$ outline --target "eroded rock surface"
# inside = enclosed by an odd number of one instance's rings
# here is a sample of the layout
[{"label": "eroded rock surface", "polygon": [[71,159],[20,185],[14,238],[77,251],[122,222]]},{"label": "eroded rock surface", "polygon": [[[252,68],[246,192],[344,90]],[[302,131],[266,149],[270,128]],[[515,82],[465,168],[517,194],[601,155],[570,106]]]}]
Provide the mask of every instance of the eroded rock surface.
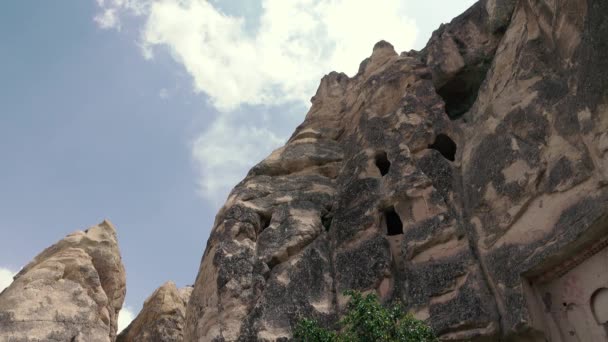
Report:
[{"label": "eroded rock surface", "polygon": [[14,342],[29,341],[114,341],[116,336],[118,313],[122,306],[125,296],[125,273],[118,246],[115,228],[108,220],[97,225],[71,234],[45,250],[37,256],[15,276],[13,283],[0,294],[0,340]]},{"label": "eroded rock surface", "polygon": [[[461,124],[467,139],[462,151],[462,180],[465,199],[463,208],[483,266],[494,292],[504,335],[510,335],[530,330],[546,332],[549,328],[530,310],[553,311],[558,307],[543,307],[542,300],[525,295],[529,286],[534,286],[535,273],[544,273],[557,264],[568,264],[566,260],[597,239],[601,240],[607,235],[608,191],[606,187],[606,154],[601,141],[608,134],[607,89],[608,82],[607,39],[608,27],[602,19],[608,14],[608,2],[579,0],[573,1],[557,0],[553,1],[518,1],[509,26],[501,42],[475,103],[465,117],[470,122]],[[567,304],[572,298],[552,298],[553,303]],[[566,335],[578,335],[573,327]],[[579,298],[584,302],[588,305],[590,298]],[[574,286],[587,286],[582,282]]]},{"label": "eroded rock surface", "polygon": [[[354,77],[333,72],[323,78],[304,122],[298,127],[286,145],[255,166],[231,194],[217,216],[187,310],[185,334],[186,341],[288,341],[299,317],[308,316],[332,326],[344,310],[343,290],[376,291],[386,303],[400,299],[418,318],[426,319],[442,339],[454,341],[544,340],[563,327],[553,315],[565,310],[549,304],[563,302],[564,309],[589,304],[590,298],[571,298],[566,290],[553,299],[541,290],[563,277],[608,245],[608,169],[608,27],[603,19],[608,15],[608,2],[593,0],[482,0],[451,22],[437,30],[423,51],[397,54],[389,43],[379,42]],[[580,332],[574,322],[562,336],[574,336]]]},{"label": "eroded rock surface", "polygon": [[183,332],[186,306],[192,291],[192,287],[188,287],[177,289],[176,285],[172,282],[166,282],[153,293],[145,302],[142,309],[138,315],[125,330],[120,333],[117,339],[118,342],[179,342],[183,341]]}]

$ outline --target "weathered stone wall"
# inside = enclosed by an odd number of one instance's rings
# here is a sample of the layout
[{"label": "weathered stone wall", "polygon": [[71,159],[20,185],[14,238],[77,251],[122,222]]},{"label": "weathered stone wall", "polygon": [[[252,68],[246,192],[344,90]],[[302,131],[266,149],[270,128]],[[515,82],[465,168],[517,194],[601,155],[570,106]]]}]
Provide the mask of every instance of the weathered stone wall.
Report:
[{"label": "weathered stone wall", "polygon": [[533,280],[594,240],[608,234],[608,100],[606,83],[608,79],[608,26],[602,20],[608,13],[606,2],[588,0],[483,0],[435,32],[424,51],[397,54],[389,43],[379,42],[353,78],[334,72],[323,78],[305,120],[286,144],[256,166],[233,191],[218,214],[187,309],[185,337],[186,341],[287,341],[299,316],[314,317],[332,327],[345,307],[344,289],[378,292],[384,301],[401,300],[419,318],[426,319],[444,340],[542,339],[547,329],[538,313]]},{"label": "weathered stone wall", "polygon": [[541,324],[531,319],[524,293],[530,271],[541,272],[546,261],[562,259],[572,252],[567,246],[583,245],[608,233],[606,176],[607,156],[602,141],[608,138],[607,92],[606,43],[607,26],[598,19],[608,14],[608,5],[599,1],[518,1],[510,23],[474,105],[464,118],[468,121],[460,124],[467,138],[462,155],[462,181],[464,185],[466,224],[470,225],[482,263],[494,292],[504,335],[511,335],[532,328],[543,329]]}]

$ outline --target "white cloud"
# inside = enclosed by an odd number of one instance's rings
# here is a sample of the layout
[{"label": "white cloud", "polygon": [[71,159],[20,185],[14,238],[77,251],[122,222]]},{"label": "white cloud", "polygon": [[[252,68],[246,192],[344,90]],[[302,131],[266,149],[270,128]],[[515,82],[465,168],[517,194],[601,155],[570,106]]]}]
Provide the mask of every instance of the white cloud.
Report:
[{"label": "white cloud", "polygon": [[168,99],[170,95],[169,96],[169,91],[165,88],[161,88],[159,92],[159,97],[164,100]]},{"label": "white cloud", "polygon": [[[156,53],[165,51],[191,75],[193,90],[206,94],[212,105],[222,113],[192,144],[192,155],[200,174],[199,181],[201,194],[218,206],[224,201],[228,192],[246,173],[249,168],[262,159],[273,149],[281,145],[285,139],[271,129],[262,127],[261,114],[249,111],[255,126],[247,126],[233,116],[236,109],[242,106],[276,106],[288,104],[308,105],[323,75],[333,70],[344,71],[351,75],[355,74],[360,62],[371,53],[373,45],[381,39],[389,41],[399,50],[407,50],[413,46],[417,32],[414,22],[407,17],[404,0],[259,0],[261,11],[258,18],[245,18],[227,14],[218,9],[222,2],[199,0],[98,0],[101,12],[97,24],[103,28],[120,30],[121,20],[128,16],[141,16],[143,20],[139,44],[145,58],[152,59]],[[254,30],[245,24],[260,23]]]},{"label": "white cloud", "polygon": [[105,10],[101,13],[95,16],[94,19],[96,21],[100,28],[107,29],[115,29],[120,30],[120,24],[119,20],[117,16],[116,9],[111,8]]},{"label": "white cloud", "polygon": [[198,137],[193,143],[192,150],[194,160],[200,173],[200,192],[203,197],[209,200],[217,207],[221,206],[231,188],[245,176],[248,169],[256,163],[266,157],[269,152],[283,144],[286,139],[278,136],[269,129],[239,124],[230,116],[223,116],[212,123],[208,130]]},{"label": "white cloud", "polygon": [[[156,48],[166,48],[177,62],[181,64],[192,77],[195,90],[207,94],[217,108],[227,112],[243,104],[260,105],[274,105],[297,101],[307,102],[312,95],[322,75],[332,70],[345,71],[351,75],[355,73],[361,60],[370,54],[373,44],[382,39],[388,40],[399,49],[408,49],[412,47],[417,31],[413,21],[407,18],[403,0],[261,0],[262,10],[259,20],[260,24],[256,32],[250,32],[245,29],[245,18],[226,15],[205,0],[114,0],[101,6],[105,14],[113,10],[146,16],[146,23],[142,29],[141,42],[145,56],[150,57]],[[111,21],[112,26],[99,19],[99,25],[106,28],[120,27],[120,23]]]},{"label": "white cloud", "polygon": [[121,28],[120,13],[126,13],[137,16],[143,15],[147,12],[150,5],[153,0],[96,0],[98,6],[102,8],[101,12],[94,16],[94,20],[101,29],[114,29],[120,32]]},{"label": "white cloud", "polygon": [[135,317],[136,316],[132,309],[126,306],[122,306],[124,307],[120,310],[118,317],[118,333],[119,333],[128,326]]},{"label": "white cloud", "polygon": [[12,283],[13,279],[13,277],[16,273],[8,269],[0,267],[0,292],[1,292]]}]

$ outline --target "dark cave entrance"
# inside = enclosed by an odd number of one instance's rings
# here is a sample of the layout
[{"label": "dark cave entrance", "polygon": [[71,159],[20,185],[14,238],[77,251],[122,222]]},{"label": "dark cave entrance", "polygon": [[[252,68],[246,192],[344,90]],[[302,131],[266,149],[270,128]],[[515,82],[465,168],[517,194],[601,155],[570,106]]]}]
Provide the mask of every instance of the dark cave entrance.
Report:
[{"label": "dark cave entrance", "polygon": [[486,76],[486,74],[491,64],[491,59],[482,61],[475,65],[466,67],[446,83],[436,89],[437,94],[444,100],[446,113],[451,120],[458,119],[468,112],[475,102],[477,98],[479,90]]},{"label": "dark cave entrance", "polygon": [[259,233],[260,231],[260,233],[264,230],[269,227],[270,223],[271,223],[272,215],[271,213],[259,213],[260,225]]},{"label": "dark cave entrance", "polygon": [[389,160],[388,161],[387,153],[383,151],[381,151],[376,154],[375,159],[375,164],[378,168],[382,176],[384,176],[389,172],[391,164]]},{"label": "dark cave entrance", "polygon": [[385,220],[387,229],[387,235],[390,236],[399,235],[403,234],[403,225],[399,215],[398,215],[393,206],[392,207],[384,211]]},{"label": "dark cave entrance", "polygon": [[428,148],[436,150],[441,153],[443,157],[451,161],[455,161],[455,157],[457,146],[455,142],[448,136],[444,134],[440,134],[436,136],[435,140],[432,144],[428,145]]}]

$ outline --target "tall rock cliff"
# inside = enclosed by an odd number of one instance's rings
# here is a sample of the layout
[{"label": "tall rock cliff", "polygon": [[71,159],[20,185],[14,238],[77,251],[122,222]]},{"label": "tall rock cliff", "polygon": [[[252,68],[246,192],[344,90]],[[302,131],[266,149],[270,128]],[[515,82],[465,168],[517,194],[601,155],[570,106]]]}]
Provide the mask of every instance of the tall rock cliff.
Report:
[{"label": "tall rock cliff", "polygon": [[125,296],[125,273],[118,246],[115,228],[108,220],[97,225],[71,234],[45,250],[37,256],[15,276],[13,283],[0,294],[0,341],[20,342],[43,341],[103,342],[116,340],[117,316],[122,306]]},{"label": "tall rock cliff", "polygon": [[187,309],[185,341],[272,341],[289,339],[299,316],[313,317],[331,327],[344,310],[346,289],[377,292],[386,303],[399,299],[419,318],[426,319],[444,340],[514,340],[593,341],[606,337],[599,302],[606,299],[608,252],[608,32],[608,2],[601,0],[482,0],[447,25],[440,26],[422,51],[397,54],[389,43],[379,42],[353,78],[333,72],[323,78],[305,119],[285,145],[254,167],[231,193],[216,218]]}]

